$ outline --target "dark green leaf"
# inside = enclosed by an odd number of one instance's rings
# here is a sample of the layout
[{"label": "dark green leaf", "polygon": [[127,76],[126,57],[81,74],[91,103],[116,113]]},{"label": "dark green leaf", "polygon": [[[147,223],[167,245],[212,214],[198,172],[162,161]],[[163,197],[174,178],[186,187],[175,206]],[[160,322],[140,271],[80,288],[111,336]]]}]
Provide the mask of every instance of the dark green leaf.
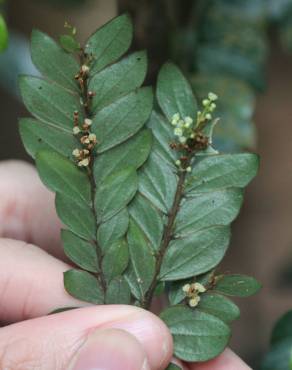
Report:
[{"label": "dark green leaf", "polygon": [[173,114],[179,113],[182,118],[189,116],[194,119],[197,117],[197,104],[190,85],[181,72],[175,65],[170,63],[166,63],[161,69],[158,76],[157,91],[157,98],[160,106],[169,121],[171,121]]},{"label": "dark green leaf", "polygon": [[163,281],[183,279],[204,273],[217,265],[222,260],[228,245],[230,237],[230,231],[229,227],[216,227],[204,229],[185,238],[175,240],[171,242],[164,258],[161,268],[160,277]]},{"label": "dark green leaf", "polygon": [[79,236],[88,240],[95,240],[96,236],[96,221],[92,210],[89,206],[84,203],[80,203],[70,197],[60,193],[56,193],[56,207],[57,213],[62,222],[73,232]]},{"label": "dark green leaf", "polygon": [[45,122],[55,126],[65,127],[70,130],[73,129],[73,111],[80,111],[78,96],[68,91],[53,83],[47,81],[40,78],[27,76],[22,76],[19,81],[20,90],[24,103],[29,111],[37,118]]},{"label": "dark green leaf", "polygon": [[120,276],[114,279],[109,283],[106,294],[106,303],[109,304],[130,304],[131,300],[131,292],[128,284],[124,277]]},{"label": "dark green leaf", "polygon": [[145,78],[147,67],[146,52],[136,52],[125,58],[119,62],[108,67],[102,71],[94,75],[89,82],[89,90],[98,92],[93,99],[92,107],[94,111],[98,110],[105,106],[109,105],[122,96],[127,94],[141,86]]},{"label": "dark green leaf", "polygon": [[120,211],[128,204],[135,194],[137,190],[138,184],[137,176],[136,171],[132,168],[128,168],[124,168],[124,169],[112,174],[105,179],[100,185],[96,191],[95,205],[98,221],[99,222],[108,220]]},{"label": "dark green leaf", "polygon": [[71,260],[78,266],[85,270],[92,272],[99,272],[98,264],[98,260],[96,251],[96,247],[91,243],[84,240],[80,238],[71,232],[67,230],[62,230],[61,236],[65,253],[70,260]]},{"label": "dark green leaf", "polygon": [[131,204],[129,210],[131,216],[135,221],[150,242],[154,250],[157,250],[160,246],[161,241],[164,227],[162,218],[159,213],[157,209],[148,201],[141,195],[137,195]]},{"label": "dark green leaf", "polygon": [[4,51],[7,47],[8,43],[8,32],[7,28],[6,23],[2,15],[0,13],[0,52]]},{"label": "dark green leaf", "polygon": [[210,293],[206,293],[201,295],[201,299],[198,306],[198,309],[205,312],[217,317],[223,321],[228,323],[237,319],[240,315],[240,311],[238,307],[230,300],[222,295]]},{"label": "dark green leaf", "polygon": [[216,283],[215,290],[224,294],[232,296],[247,297],[253,295],[258,292],[261,288],[260,284],[257,280],[252,277],[238,274],[232,275],[226,275],[218,279],[218,282]]},{"label": "dark green leaf", "polygon": [[214,316],[182,306],[173,306],[162,312],[160,316],[169,328],[174,340],[174,354],[179,358],[183,360],[192,362],[195,361],[202,362],[214,358],[222,352],[227,345],[230,337],[230,329],[226,324]]},{"label": "dark green leaf", "polygon": [[186,191],[197,192],[206,192],[224,188],[236,187],[241,188],[245,187],[257,173],[259,162],[257,155],[246,153],[239,153],[241,154],[214,155],[203,159],[195,166],[193,172],[188,179]]},{"label": "dark green leaf", "polygon": [[129,220],[129,216],[127,211],[128,210],[124,209],[118,213],[107,221],[102,223],[98,228],[97,239],[100,246],[102,250],[106,250],[109,246],[119,239],[120,239],[125,235],[128,228]]},{"label": "dark green leaf", "polygon": [[146,164],[142,168],[139,174],[139,189],[140,193],[148,199],[154,206],[158,208],[166,214],[167,214],[172,206],[176,190],[178,179],[176,175],[172,171],[168,165],[155,153],[151,153]]},{"label": "dark green leaf", "polygon": [[51,80],[67,88],[75,90],[78,88],[74,77],[79,70],[79,66],[76,60],[65,52],[54,40],[47,35],[37,30],[32,31],[31,44],[31,53],[32,61],[40,72]]},{"label": "dark green leaf", "polygon": [[179,366],[172,363],[165,369],[168,370],[181,370],[183,369]]},{"label": "dark green leaf", "polygon": [[91,204],[90,182],[86,174],[74,164],[66,158],[55,152],[43,150],[38,153],[36,157],[36,163],[40,177],[46,186],[53,191],[61,193],[75,200],[76,202],[81,203]]},{"label": "dark green leaf", "polygon": [[130,17],[126,14],[125,14],[113,19],[97,30],[88,40],[85,49],[86,53],[93,56],[92,73],[99,71],[105,67],[105,66],[114,62],[127,51],[132,41],[133,27]]},{"label": "dark green leaf", "polygon": [[130,223],[128,235],[128,242],[130,254],[130,265],[127,271],[126,277],[127,281],[131,288],[132,293],[134,294],[137,299],[143,300],[144,296],[148,289],[154,276],[155,264],[155,259],[153,255],[151,247],[145,238],[142,232],[132,219]]},{"label": "dark green leaf", "polygon": [[143,130],[122,144],[117,146],[110,150],[96,157],[94,165],[94,175],[97,183],[101,182],[105,178],[112,173],[123,169],[128,166],[132,167],[136,169],[140,167],[146,160],[149,154],[151,148],[152,140],[152,136],[149,130]]},{"label": "dark green leaf", "polygon": [[216,225],[229,225],[234,220],[238,213],[242,203],[243,197],[242,190],[238,189],[226,189],[204,194],[198,194],[191,199],[187,199],[183,203],[177,216],[175,232],[177,236],[188,235],[201,229]]},{"label": "dark green leaf", "polygon": [[69,35],[61,35],[60,38],[60,43],[64,50],[68,52],[68,53],[72,53],[76,52],[80,50],[80,45],[73,36]]},{"label": "dark green leaf", "polygon": [[34,158],[35,158],[37,152],[44,149],[47,149],[55,151],[64,156],[68,158],[72,156],[71,155],[73,150],[78,147],[77,141],[72,134],[72,130],[70,130],[64,127],[59,127],[52,124],[46,123],[30,118],[22,118],[19,123],[20,127],[20,134],[25,147],[28,153]]},{"label": "dark green leaf", "polygon": [[273,329],[271,341],[272,345],[276,344],[276,343],[291,337],[291,343],[292,341],[292,311],[288,311],[287,313],[280,318]]},{"label": "dark green leaf", "polygon": [[104,301],[103,293],[98,281],[94,276],[87,272],[79,270],[72,269],[65,272],[64,275],[64,284],[65,288],[69,294],[78,299],[88,302],[96,304],[102,304]]},{"label": "dark green leaf", "polygon": [[151,88],[145,87],[120,98],[113,103],[105,107],[99,111],[97,113],[93,119],[92,131],[96,134],[99,144],[97,147],[98,152],[101,153],[127,140],[140,130],[149,117],[152,109],[153,97]]},{"label": "dark green leaf", "polygon": [[125,240],[119,240],[110,245],[105,252],[102,262],[102,269],[106,278],[109,282],[118,276],[122,275],[128,264],[129,260],[129,255],[128,246]]},{"label": "dark green leaf", "polygon": [[287,338],[273,345],[270,351],[266,356],[264,360],[262,365],[261,370],[291,370],[292,368],[292,340],[291,338]]}]

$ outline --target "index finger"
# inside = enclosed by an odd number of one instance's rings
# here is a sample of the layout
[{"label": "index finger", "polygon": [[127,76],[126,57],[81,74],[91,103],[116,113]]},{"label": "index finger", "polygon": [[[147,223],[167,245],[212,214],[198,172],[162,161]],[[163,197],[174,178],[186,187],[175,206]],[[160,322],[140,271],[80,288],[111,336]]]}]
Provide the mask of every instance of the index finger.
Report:
[{"label": "index finger", "polygon": [[22,161],[4,161],[0,163],[0,192],[1,196],[0,203],[0,237],[10,238],[24,241],[38,245],[52,254],[59,257],[63,256],[60,239],[60,234],[61,224],[56,213],[54,203],[54,194],[48,191],[41,182],[34,167]]}]

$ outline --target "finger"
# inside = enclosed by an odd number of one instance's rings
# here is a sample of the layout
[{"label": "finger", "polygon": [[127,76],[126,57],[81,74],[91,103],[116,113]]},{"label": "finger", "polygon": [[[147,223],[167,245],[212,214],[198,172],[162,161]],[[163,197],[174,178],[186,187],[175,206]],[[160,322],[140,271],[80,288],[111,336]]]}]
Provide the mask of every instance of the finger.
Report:
[{"label": "finger", "polygon": [[194,364],[189,366],[190,370],[252,370],[249,366],[242,361],[234,352],[229,349],[226,349],[222,354],[215,359],[207,362],[198,364]]},{"label": "finger", "polygon": [[[171,335],[162,321],[152,313],[133,306],[108,305],[84,308],[36,319],[26,321],[0,329],[0,369],[17,368],[26,369],[37,368],[41,370],[59,370],[68,369],[73,370],[112,369],[126,370],[148,369],[145,360],[147,357],[150,369],[165,369],[171,357],[172,349]],[[142,346],[143,351],[139,346],[136,341]]]},{"label": "finger", "polygon": [[56,214],[54,203],[54,195],[46,189],[40,180],[34,168],[30,165],[24,162],[18,161],[5,161],[0,163],[0,192],[1,196],[0,209],[0,236],[10,238],[26,241],[38,245],[53,254],[59,256],[63,254],[60,244],[60,234],[61,224]]},{"label": "finger", "polygon": [[63,280],[63,272],[69,269],[70,266],[59,260],[33,245],[29,245],[24,242],[8,239],[0,239],[0,319],[4,322],[13,322],[40,316],[45,315],[57,308],[67,306],[84,306],[85,304],[68,295],[64,289]]}]

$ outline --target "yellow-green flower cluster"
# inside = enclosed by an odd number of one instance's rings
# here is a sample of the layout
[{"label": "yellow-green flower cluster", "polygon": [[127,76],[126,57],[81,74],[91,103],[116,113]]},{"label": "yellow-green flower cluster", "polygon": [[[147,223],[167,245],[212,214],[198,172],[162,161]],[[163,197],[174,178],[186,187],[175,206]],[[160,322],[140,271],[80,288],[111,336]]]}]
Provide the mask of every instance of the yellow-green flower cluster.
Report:
[{"label": "yellow-green flower cluster", "polygon": [[197,116],[197,120],[198,124],[202,122],[207,120],[208,121],[212,119],[212,114],[216,108],[216,104],[215,102],[218,98],[219,97],[215,94],[211,92],[209,92],[208,97],[202,101],[202,104],[204,108],[203,111],[198,111]]},{"label": "yellow-green flower cluster", "polygon": [[179,113],[177,113],[172,116],[171,125],[175,126],[174,131],[174,135],[178,137],[179,142],[183,144],[186,143],[187,139],[192,135],[193,122],[194,123],[192,118],[188,116],[182,118]]},{"label": "yellow-green flower cluster", "polygon": [[190,307],[195,307],[199,304],[201,297],[200,299],[200,294],[206,292],[206,288],[200,283],[196,282],[196,283],[189,284],[185,284],[182,289],[188,299],[188,303]]}]

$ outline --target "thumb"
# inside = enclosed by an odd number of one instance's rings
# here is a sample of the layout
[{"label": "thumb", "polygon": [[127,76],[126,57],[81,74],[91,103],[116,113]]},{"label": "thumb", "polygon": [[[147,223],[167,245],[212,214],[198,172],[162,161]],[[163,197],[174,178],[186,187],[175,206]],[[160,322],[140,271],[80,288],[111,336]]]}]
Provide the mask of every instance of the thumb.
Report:
[{"label": "thumb", "polygon": [[40,370],[140,370],[160,370],[166,367],[171,357],[172,351],[172,341],[168,330],[162,321],[150,312],[132,306],[112,305],[82,308],[45,317],[29,320],[0,329],[0,369],[20,369],[25,370],[36,368]]}]

